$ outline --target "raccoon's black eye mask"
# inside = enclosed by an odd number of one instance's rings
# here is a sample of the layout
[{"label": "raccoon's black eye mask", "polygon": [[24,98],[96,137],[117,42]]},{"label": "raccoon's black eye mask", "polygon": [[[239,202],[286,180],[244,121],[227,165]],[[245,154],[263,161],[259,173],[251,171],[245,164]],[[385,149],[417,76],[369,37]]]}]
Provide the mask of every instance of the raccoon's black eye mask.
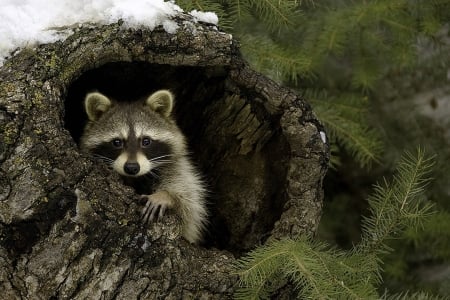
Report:
[{"label": "raccoon's black eye mask", "polygon": [[[149,137],[143,137],[141,140],[141,147],[143,148],[147,148],[151,146],[153,140]],[[111,143],[114,147],[118,149],[122,149],[124,146],[124,141],[121,139],[117,138],[112,140]]]}]

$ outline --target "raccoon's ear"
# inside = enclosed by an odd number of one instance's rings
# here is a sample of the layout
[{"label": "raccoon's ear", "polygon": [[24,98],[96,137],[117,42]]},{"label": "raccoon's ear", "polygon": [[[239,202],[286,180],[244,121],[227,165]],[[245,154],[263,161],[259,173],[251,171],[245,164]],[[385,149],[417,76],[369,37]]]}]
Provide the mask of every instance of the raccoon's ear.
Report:
[{"label": "raccoon's ear", "polygon": [[86,95],[85,102],[85,109],[89,119],[92,121],[95,121],[99,119],[101,115],[105,112],[110,108],[112,103],[111,102],[107,97],[102,94],[97,92],[93,92]]},{"label": "raccoon's ear", "polygon": [[154,111],[164,116],[165,117],[169,117],[172,111],[174,103],[174,96],[170,91],[166,90],[159,90],[148,97],[145,103],[148,106]]}]

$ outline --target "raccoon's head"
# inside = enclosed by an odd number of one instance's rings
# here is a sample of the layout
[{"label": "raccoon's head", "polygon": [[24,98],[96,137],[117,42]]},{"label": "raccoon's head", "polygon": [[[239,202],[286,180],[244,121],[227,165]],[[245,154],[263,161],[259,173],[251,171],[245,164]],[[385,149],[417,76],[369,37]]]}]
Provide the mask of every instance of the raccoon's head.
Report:
[{"label": "raccoon's head", "polygon": [[108,163],[121,175],[135,177],[153,173],[157,168],[172,163],[177,157],[185,152],[185,144],[183,135],[171,117],[174,101],[172,93],[166,90],[160,90],[141,101],[130,103],[116,102],[97,92],[87,94],[85,101],[85,108],[89,119],[82,136],[80,145],[82,149],[88,151],[98,158]]}]

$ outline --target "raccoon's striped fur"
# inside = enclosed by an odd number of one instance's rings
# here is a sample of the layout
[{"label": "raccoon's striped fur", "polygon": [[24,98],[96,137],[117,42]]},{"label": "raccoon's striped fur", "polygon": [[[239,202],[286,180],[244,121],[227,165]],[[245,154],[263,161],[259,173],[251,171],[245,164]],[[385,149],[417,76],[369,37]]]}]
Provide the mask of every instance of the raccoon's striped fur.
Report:
[{"label": "raccoon's striped fur", "polygon": [[82,150],[90,152],[94,156],[111,165],[113,169],[123,176],[125,182],[135,187],[147,200],[143,213],[143,222],[149,222],[158,217],[162,217],[166,209],[173,208],[179,213],[183,223],[183,236],[192,243],[200,242],[207,216],[204,197],[205,193],[204,183],[188,157],[185,138],[171,116],[174,103],[174,96],[167,90],[160,90],[141,101],[124,103],[111,100],[107,97],[97,92],[87,94],[85,101],[85,108],[89,119],[81,139],[80,146]]}]

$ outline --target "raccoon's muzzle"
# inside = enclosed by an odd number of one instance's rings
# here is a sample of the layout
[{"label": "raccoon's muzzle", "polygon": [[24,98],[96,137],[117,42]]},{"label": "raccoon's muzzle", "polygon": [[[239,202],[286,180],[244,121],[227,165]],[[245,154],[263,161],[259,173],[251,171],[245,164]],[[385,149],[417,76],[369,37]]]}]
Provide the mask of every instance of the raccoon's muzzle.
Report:
[{"label": "raccoon's muzzle", "polygon": [[139,173],[140,169],[140,165],[138,163],[134,162],[127,162],[126,164],[125,162],[124,169],[125,173],[131,175],[135,175]]}]

